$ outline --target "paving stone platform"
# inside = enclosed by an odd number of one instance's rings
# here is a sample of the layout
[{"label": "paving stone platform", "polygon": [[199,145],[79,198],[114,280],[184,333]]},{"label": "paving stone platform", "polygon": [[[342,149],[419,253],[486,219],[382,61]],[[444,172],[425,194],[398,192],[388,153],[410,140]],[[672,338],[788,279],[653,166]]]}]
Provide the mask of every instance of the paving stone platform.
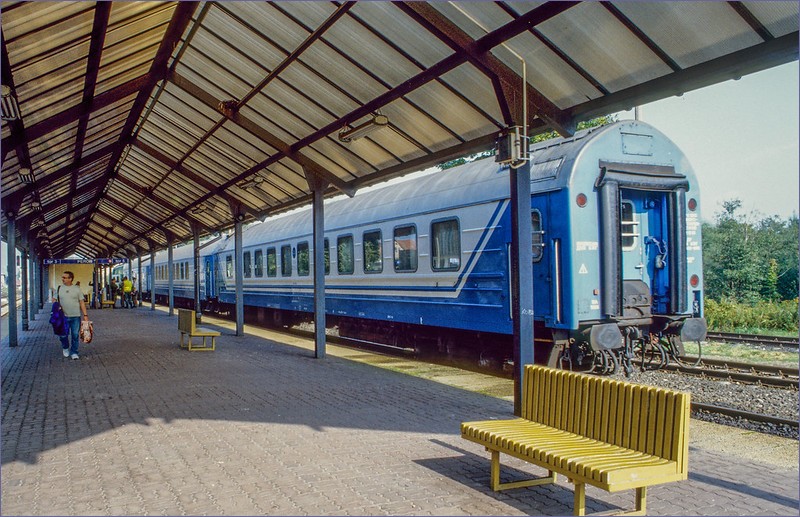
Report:
[{"label": "paving stone platform", "polygon": [[[329,354],[325,359],[315,359],[309,350],[252,335],[237,336],[224,327],[215,352],[190,352],[180,349],[177,316],[147,308],[90,312],[96,331],[94,343],[81,346],[81,360],[65,359],[47,321],[48,311],[41,311],[29,330],[20,333],[20,345],[9,349],[7,336],[2,342],[2,459],[0,511],[3,515],[563,515],[572,513],[573,486],[561,478],[558,484],[494,493],[488,488],[489,456],[481,447],[459,438],[460,421],[511,416],[512,403]],[[798,515],[798,470],[781,470],[764,462],[735,460],[723,453],[690,447],[690,480],[648,489],[648,515]],[[598,512],[632,507],[633,491],[612,494],[587,486],[587,511]],[[539,471],[527,463],[508,459],[504,479]]]}]

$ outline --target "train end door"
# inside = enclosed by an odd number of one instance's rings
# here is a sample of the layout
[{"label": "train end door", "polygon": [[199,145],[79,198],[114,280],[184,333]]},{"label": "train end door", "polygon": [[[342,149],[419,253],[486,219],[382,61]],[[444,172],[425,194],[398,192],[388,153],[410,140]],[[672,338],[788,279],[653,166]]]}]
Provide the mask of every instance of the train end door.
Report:
[{"label": "train end door", "polygon": [[670,310],[670,275],[669,262],[672,258],[669,254],[669,230],[667,226],[667,199],[666,192],[620,189],[620,235],[623,308],[623,317],[648,317],[653,314],[668,314]]}]

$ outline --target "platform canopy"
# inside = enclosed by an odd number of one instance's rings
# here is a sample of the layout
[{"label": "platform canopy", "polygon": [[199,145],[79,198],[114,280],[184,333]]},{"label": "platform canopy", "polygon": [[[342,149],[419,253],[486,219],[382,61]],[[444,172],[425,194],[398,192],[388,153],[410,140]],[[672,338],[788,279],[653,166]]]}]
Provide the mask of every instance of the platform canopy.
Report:
[{"label": "platform canopy", "polygon": [[251,220],[309,203],[313,187],[351,195],[360,187],[493,146],[498,133],[527,119],[530,135],[550,129],[569,136],[579,121],[622,110],[795,60],[798,56],[798,2],[199,2],[3,2],[2,7],[2,74],[4,119],[18,105],[20,118],[2,123],[2,229],[10,216],[16,221],[17,242],[35,248],[41,257],[127,255],[227,229],[237,222]]}]

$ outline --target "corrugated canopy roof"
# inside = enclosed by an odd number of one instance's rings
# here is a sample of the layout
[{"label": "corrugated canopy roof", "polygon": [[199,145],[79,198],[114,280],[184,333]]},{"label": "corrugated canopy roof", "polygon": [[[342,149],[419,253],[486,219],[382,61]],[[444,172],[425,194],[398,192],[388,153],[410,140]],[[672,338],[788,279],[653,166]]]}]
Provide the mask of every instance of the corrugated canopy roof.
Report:
[{"label": "corrugated canopy roof", "polygon": [[[489,147],[504,128],[521,124],[526,113],[531,134],[551,129],[570,135],[578,122],[788,62],[798,58],[798,2],[781,2],[200,2],[2,2],[2,80],[18,101],[21,119],[2,123],[2,222],[12,212],[23,247],[29,242],[42,257],[130,255],[210,233],[231,227],[237,217],[250,220],[310,202],[312,185],[351,195],[357,188]],[[383,123],[361,138],[340,138],[341,131],[360,127],[374,118]],[[22,182],[20,169],[31,169],[34,181]]]}]

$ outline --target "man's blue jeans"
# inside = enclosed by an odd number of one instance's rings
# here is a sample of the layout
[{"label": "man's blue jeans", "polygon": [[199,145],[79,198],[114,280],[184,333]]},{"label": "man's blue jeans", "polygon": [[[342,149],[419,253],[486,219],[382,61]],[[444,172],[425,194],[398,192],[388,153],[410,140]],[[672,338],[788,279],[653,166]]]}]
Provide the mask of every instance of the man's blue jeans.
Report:
[{"label": "man's blue jeans", "polygon": [[[66,317],[69,329],[69,335],[59,336],[63,349],[70,348],[70,354],[77,354],[79,345],[79,332],[81,321],[81,317]],[[69,339],[71,335],[72,341],[72,346],[69,348]]]}]

